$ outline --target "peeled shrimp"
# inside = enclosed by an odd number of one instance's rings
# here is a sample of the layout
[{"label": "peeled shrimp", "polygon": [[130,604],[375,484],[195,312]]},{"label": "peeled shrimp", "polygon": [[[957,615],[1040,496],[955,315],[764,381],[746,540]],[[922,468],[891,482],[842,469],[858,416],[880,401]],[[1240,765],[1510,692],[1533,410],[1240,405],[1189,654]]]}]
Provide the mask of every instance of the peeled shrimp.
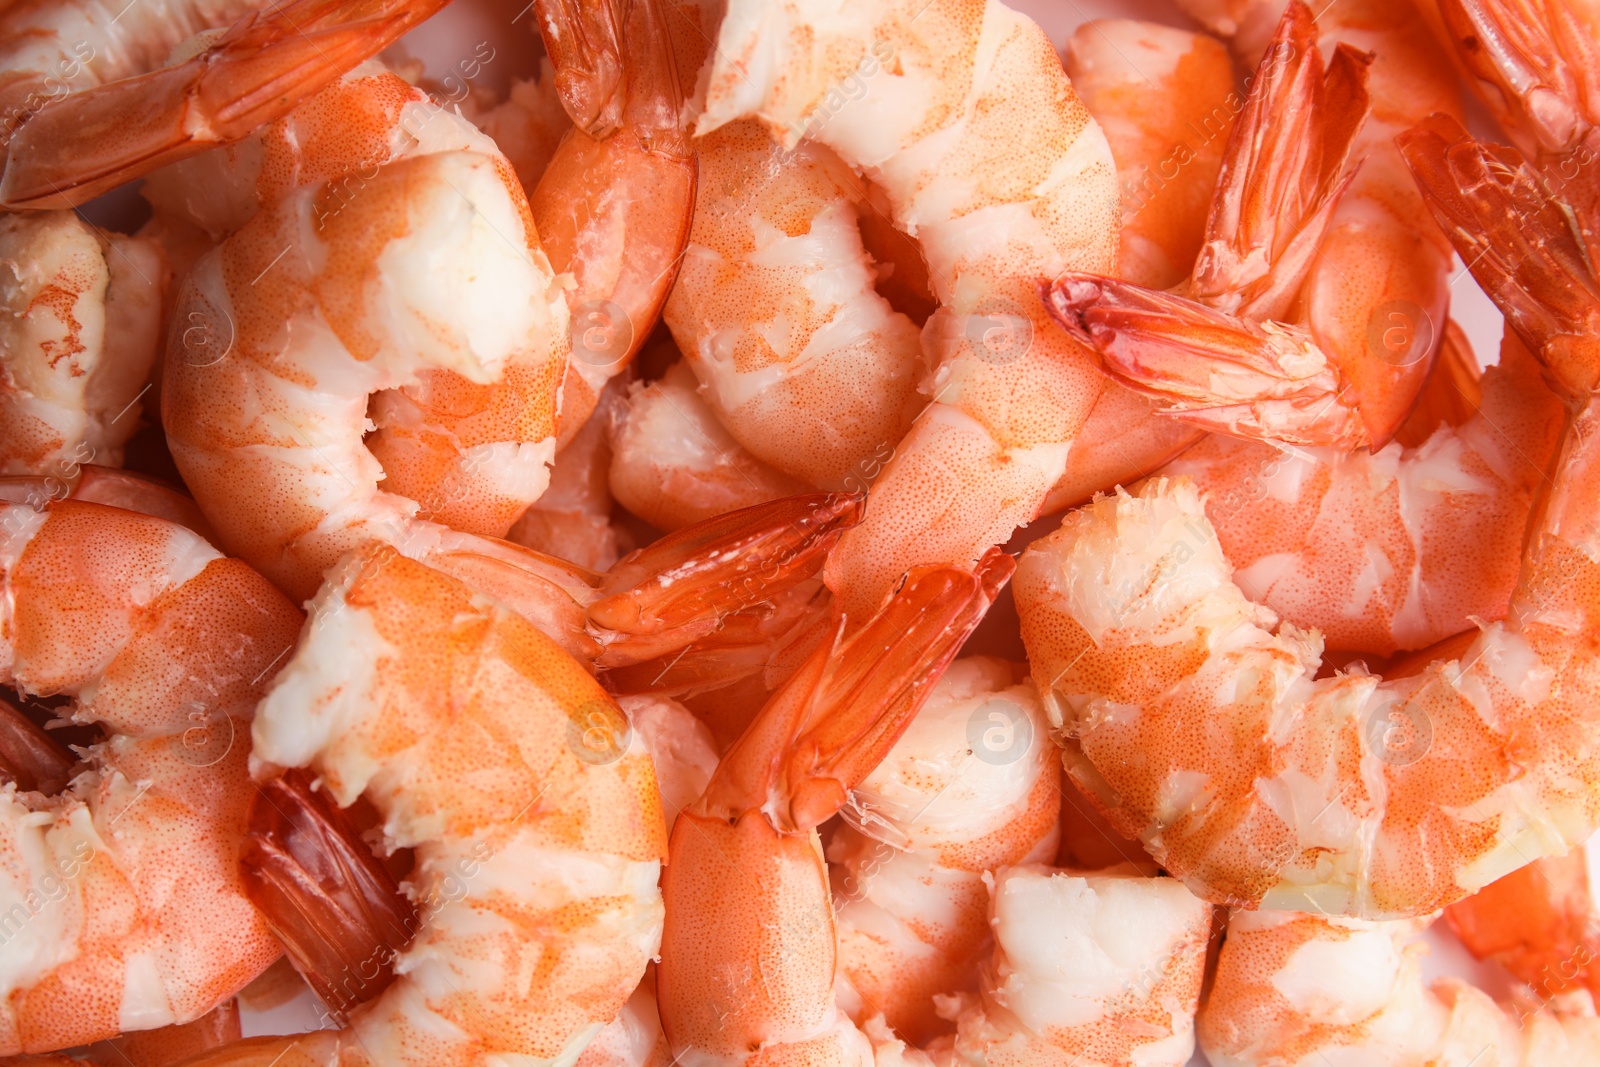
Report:
[{"label": "peeled shrimp", "polygon": [[[1395,134],[1431,112],[1462,113],[1455,77],[1410,0],[1331,5],[1317,15],[1335,48],[1325,90],[1304,76],[1317,70],[1315,23],[1304,4],[1263,0],[1233,4],[1193,0],[1183,6],[1253,61],[1283,15],[1250,93],[1278,103],[1241,114],[1236,158],[1225,169],[1208,227],[1208,243],[1182,295],[1158,294],[1120,283],[1076,277],[1069,318],[1089,334],[1116,379],[1164,401],[1170,412],[1210,428],[1245,436],[1345,448],[1380,447],[1391,438],[1422,388],[1444,330],[1450,246],[1429,219],[1393,143]],[[1368,76],[1372,114],[1361,121],[1367,98],[1355,85],[1366,63],[1355,49],[1372,51]],[[1361,166],[1340,173],[1346,150]]]},{"label": "peeled shrimp", "polygon": [[146,238],[101,233],[70,211],[30,215],[0,214],[0,430],[0,474],[68,477],[83,463],[120,466],[124,444],[139,426],[142,397],[160,346],[161,302],[170,272],[158,243]]},{"label": "peeled shrimp", "polygon": [[788,150],[773,141],[757,122],[743,121],[722,126],[698,140],[701,172],[692,232],[680,275],[664,314],[686,362],[705,389],[703,395],[729,433],[757,459],[809,485],[837,489],[865,481],[864,464],[882,463],[926,401],[916,390],[923,371],[919,326],[876,290],[877,275],[861,234],[860,215],[874,211],[864,182],[829,147],[808,140]]},{"label": "peeled shrimp", "polygon": [[1025,865],[997,872],[992,879],[992,921],[996,942],[993,959],[984,966],[979,996],[963,998],[951,1061],[976,1067],[1179,1067],[1189,1061],[1194,1045],[1194,1026],[1212,921],[1212,909],[1173,880],[1119,870],[1088,874]]},{"label": "peeled shrimp", "polygon": [[613,410],[609,433],[612,458],[609,475],[610,489],[623,506],[657,528],[670,531],[726,512],[801,492],[802,484],[761,462],[734,439],[697,390],[693,374],[679,362],[654,382],[635,384]]},{"label": "peeled shrimp", "polygon": [[937,561],[970,562],[1031,518],[1064,468],[1068,451],[1101,390],[1091,354],[1049,326],[1035,287],[1068,269],[1108,272],[1115,263],[1117,198],[1113,164],[1104,136],[1072,91],[1053,49],[1039,28],[994,0],[881,0],[847,8],[806,0],[768,3],[737,0],[722,21],[697,133],[704,134],[744,116],[755,116],[788,145],[804,137],[827,146],[885,191],[896,225],[919,240],[940,306],[925,328],[932,398],[876,480],[866,518],[828,561],[828,581],[852,617],[863,618],[909,566]]},{"label": "peeled shrimp", "polygon": [[[1327,648],[1388,655],[1399,649],[1421,649],[1460,632],[1472,618],[1504,618],[1516,581],[1528,519],[1560,435],[1560,403],[1541,382],[1538,363],[1513,335],[1506,336],[1499,364],[1484,372],[1478,410],[1458,425],[1443,424],[1414,448],[1394,442],[1376,452],[1315,448],[1284,450],[1265,444],[1212,435],[1161,470],[1162,476],[1192,478],[1206,498],[1206,511],[1239,587],[1300,628],[1317,628]],[[1441,374],[1423,393],[1441,390],[1459,397],[1454,381]],[[1471,359],[1463,344],[1446,357]]]},{"label": "peeled shrimp", "polygon": [[912,723],[883,760],[854,790],[843,813],[848,825],[837,830],[826,848],[833,872],[841,1005],[858,1022],[880,1013],[896,1033],[917,1047],[952,1026],[936,1016],[935,997],[976,989],[978,965],[990,942],[988,874],[1002,867],[1052,860],[1056,851],[1059,763],[1037,695],[1022,669],[998,660],[975,656],[953,662]]},{"label": "peeled shrimp", "polygon": [[1214,983],[1199,1019],[1200,1043],[1214,1067],[1326,1067],[1331,1063],[1357,1063],[1379,1067],[1420,1067],[1435,1064],[1473,1064],[1479,1067],[1590,1063],[1600,1056],[1600,1022],[1592,1007],[1544,1010],[1521,1004],[1498,1005],[1482,991],[1452,978],[1425,987],[1420,968],[1421,946],[1412,942],[1423,923],[1407,920],[1376,922],[1322,915],[1235,911],[1221,950]]},{"label": "peeled shrimp", "polygon": [[[1188,276],[1202,243],[1208,211],[1234,115],[1244,104],[1235,91],[1232,61],[1223,45],[1206,35],[1128,19],[1100,19],[1078,27],[1063,51],[1064,68],[1085,106],[1105,132],[1116,166],[1122,202],[1115,276],[1156,290],[1174,286]],[[1051,491],[1042,511],[1055,511],[1146,474],[1199,438],[1203,431],[1188,423],[1156,415],[1155,402],[1107,378],[1080,435],[1090,445],[1069,451],[1066,472]]]},{"label": "peeled shrimp", "polygon": [[648,756],[630,749],[595,754],[580,738],[591,715],[615,723],[621,714],[584,669],[520,617],[474,595],[468,586],[376,544],[345,561],[315,598],[309,623],[259,710],[253,731],[255,773],[268,779],[291,767],[311,767],[330,797],[344,807],[364,796],[380,816],[385,847],[414,849],[417,864],[407,880],[421,923],[396,964],[397,977],[378,998],[351,1011],[346,1028],[248,1040],[192,1060],[190,1064],[467,1064],[528,1058],[569,1063],[625,1005],[660,943],[662,908],[657,879],[667,844],[661,806]]},{"label": "peeled shrimp", "polygon": [[[32,54],[5,66],[25,72],[3,91],[22,98],[19,108],[26,121],[10,132],[0,190],[0,205],[9,208],[72,207],[159,167],[238,140],[281,116],[364,59],[374,55],[442,7],[449,0],[380,0],[375,4],[343,0],[289,0],[262,14],[251,10],[263,4],[225,0],[144,6],[123,31],[112,30],[129,8],[104,18],[95,3],[40,0],[6,7],[4,17],[17,19],[16,36],[4,36]],[[248,11],[204,48],[186,50],[166,66],[167,52],[195,32]],[[82,22],[90,27],[74,45],[66,41],[82,32],[67,25]],[[72,91],[52,90],[51,69]],[[105,46],[106,59],[96,63],[95,41]],[[138,104],[138,119],[130,118],[130,101]]]},{"label": "peeled shrimp", "polygon": [[[520,186],[502,156],[471,125],[372,63],[347,75],[245,143],[173,166],[148,182],[150,198],[226,237],[185,279],[168,348],[161,409],[174,459],[223,542],[296,597],[310,596],[327,566],[362,540],[433,536],[428,523],[415,517],[419,507],[442,524],[500,535],[545,488],[554,445],[556,399],[567,340],[567,308],[539,246]],[[364,441],[369,396],[378,433]],[[410,498],[380,491],[380,477]]]},{"label": "peeled shrimp", "polygon": [[1442,119],[1407,134],[1402,145],[1428,198],[1482,283],[1537,358],[1567,414],[1559,449],[1530,520],[1520,576],[1504,622],[1486,623],[1380,678],[1359,672],[1318,679],[1322,637],[1285,623],[1240,591],[1192,483],[1156,480],[1139,493],[1099,500],[1028,551],[1019,568],[1016,599],[1036,678],[1065,740],[1068,772],[1125,833],[1137,834],[1162,864],[1208,898],[1246,907],[1310,907],[1327,913],[1382,917],[1421,915],[1454,901],[1541,855],[1566,852],[1600,823],[1600,801],[1590,715],[1600,685],[1594,643],[1600,540],[1593,517],[1596,368],[1585,343],[1594,289],[1563,206],[1549,200],[1535,178]]},{"label": "peeled shrimp", "polygon": [[0,1055],[57,1049],[198,1018],[232,996],[279,955],[281,948],[243,892],[238,871],[239,844],[252,791],[246,772],[246,731],[261,691],[293,642],[302,616],[283,596],[241,562],[224,558],[195,534],[167,522],[100,505],[62,500],[42,512],[14,504],[0,509],[5,616],[0,622],[0,679],[32,695],[71,697],[71,718],[104,728],[107,740],[84,751],[88,764],[55,796],[7,787],[0,791],[0,918],[7,950],[0,954]]},{"label": "peeled shrimp", "polygon": [[618,531],[612,524],[612,498],[608,478],[613,456],[607,434],[610,410],[615,403],[615,392],[603,395],[595,417],[588,420],[558,454],[550,469],[550,485],[537,501],[527,509],[506,534],[507,540],[595,571],[607,571],[620,557]]},{"label": "peeled shrimp", "polygon": [[871,770],[916,713],[938,676],[982,615],[1010,568],[1010,559],[996,551],[973,573],[950,567],[914,571],[878,614],[839,648],[831,640],[822,645],[772,698],[720,763],[704,794],[681,814],[672,834],[663,886],[667,917],[657,978],[662,1025],[675,1056],[691,1067],[709,1064],[772,1062],[871,1063],[868,1039],[838,1012],[834,999],[836,943],[825,865],[815,827],[845,805],[849,790]]},{"label": "peeled shrimp", "polygon": [[1594,866],[1600,852],[1593,840],[1563,856],[1545,856],[1503,877],[1473,895],[1448,907],[1444,913],[1452,930],[1474,956],[1496,962],[1529,987],[1532,996],[1543,1002],[1571,999],[1574,990],[1585,989],[1592,1000],[1600,993],[1600,907],[1595,900],[1595,888],[1600,885]]}]

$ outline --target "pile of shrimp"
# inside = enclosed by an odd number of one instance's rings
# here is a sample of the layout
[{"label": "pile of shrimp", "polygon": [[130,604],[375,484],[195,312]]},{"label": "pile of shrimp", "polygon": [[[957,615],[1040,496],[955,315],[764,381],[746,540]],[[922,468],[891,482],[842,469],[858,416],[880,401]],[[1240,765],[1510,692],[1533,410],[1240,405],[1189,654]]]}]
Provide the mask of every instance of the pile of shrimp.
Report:
[{"label": "pile of shrimp", "polygon": [[[0,1065],[171,1067],[1102,1067],[1600,1064],[1600,0],[1173,0],[1055,35],[999,0],[656,0],[11,0],[0,4],[0,674],[0,977]],[[1451,316],[1472,299],[1504,320],[1486,346]]]}]

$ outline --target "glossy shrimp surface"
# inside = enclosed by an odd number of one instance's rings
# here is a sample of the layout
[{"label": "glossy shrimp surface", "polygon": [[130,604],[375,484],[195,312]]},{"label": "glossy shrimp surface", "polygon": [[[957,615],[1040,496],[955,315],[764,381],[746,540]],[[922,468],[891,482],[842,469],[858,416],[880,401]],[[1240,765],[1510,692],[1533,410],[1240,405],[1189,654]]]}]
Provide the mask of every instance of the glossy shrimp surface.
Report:
[{"label": "glossy shrimp surface", "polygon": [[301,613],[260,576],[175,524],[103,505],[64,500],[41,513],[17,504],[2,508],[5,612],[0,631],[0,678],[31,695],[68,697],[71,719],[100,726],[106,739],[88,750],[81,768],[68,756],[53,786],[36,780],[0,790],[0,910],[6,917],[6,950],[1,956],[0,1049],[9,1054],[57,1049],[195,1019],[223,1003],[279,956],[281,948],[243,892],[238,863],[247,806],[253,794],[246,768],[250,722],[257,702],[301,624]]},{"label": "glossy shrimp surface", "polygon": [[[474,595],[466,586],[383,545],[350,558],[317,596],[309,625],[260,710],[253,733],[255,773],[266,779],[292,767],[312,767],[332,800],[347,806],[363,795],[379,813],[387,847],[414,849],[417,863],[408,881],[421,921],[395,966],[399,977],[376,999],[350,1012],[348,1027],[295,1037],[253,1039],[190,1062],[213,1064],[471,1064],[502,1057],[574,1058],[629,1000],[659,942],[663,910],[656,882],[667,843],[661,805],[648,754],[631,749],[596,758],[580,741],[589,713],[621,715],[580,665],[521,618]],[[349,673],[355,661],[368,665],[358,678]]]},{"label": "glossy shrimp surface", "polygon": [[1036,284],[1067,269],[1109,271],[1115,261],[1117,201],[1113,162],[1103,134],[1070,87],[1054,50],[1037,26],[994,1],[870,3],[844,10],[808,0],[771,5],[734,3],[722,21],[698,134],[753,115],[787,145],[808,136],[862,170],[886,193],[895,224],[919,240],[939,307],[923,331],[932,373],[928,404],[877,478],[866,518],[829,562],[828,581],[849,610],[862,617],[909,566],[940,561],[968,563],[1033,518],[1101,390],[1089,352],[1048,326]]}]

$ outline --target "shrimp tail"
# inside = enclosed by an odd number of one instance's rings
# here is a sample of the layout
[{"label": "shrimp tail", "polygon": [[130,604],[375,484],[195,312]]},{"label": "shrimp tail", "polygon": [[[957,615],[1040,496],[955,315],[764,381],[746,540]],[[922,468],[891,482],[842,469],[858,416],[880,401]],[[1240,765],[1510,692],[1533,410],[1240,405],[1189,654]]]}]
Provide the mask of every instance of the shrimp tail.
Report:
[{"label": "shrimp tail", "polygon": [[249,815],[249,830],[239,863],[247,895],[263,914],[294,965],[336,1018],[380,993],[395,978],[390,963],[419,927],[415,906],[402,893],[394,876],[372,853],[349,816],[333,803],[326,790],[313,791],[308,774],[297,770],[261,783]]},{"label": "shrimp tail", "polygon": [[1600,360],[1592,339],[1600,333],[1600,283],[1595,279],[1594,250],[1585,240],[1582,225],[1570,206],[1555,197],[1543,178],[1512,148],[1479,143],[1453,118],[1436,114],[1398,137],[1399,146],[1432,212],[1477,281],[1529,349],[1540,358],[1548,385],[1569,400],[1586,401],[1600,383]]},{"label": "shrimp tail", "polygon": [[1042,290],[1045,307],[1068,333],[1099,352],[1107,375],[1132,390],[1162,402],[1157,410],[1216,432],[1307,445],[1334,445],[1349,449],[1368,443],[1368,435],[1358,410],[1346,400],[1350,384],[1304,328],[1238,318],[1182,297],[1095,275],[1068,272]]},{"label": "shrimp tail", "polygon": [[1357,170],[1346,165],[1352,145],[1371,108],[1365,83],[1372,57],[1340,43],[1325,67],[1317,46],[1317,25],[1308,7],[1297,0],[1287,6],[1272,43],[1263,57],[1226,147],[1202,246],[1191,275],[1190,296],[1205,304],[1255,319],[1283,318],[1302,287],[1333,212]]},{"label": "shrimp tail", "polygon": [[75,772],[76,761],[71,753],[9,701],[0,698],[0,787],[14,782],[18,790],[55,794],[63,790]]},{"label": "shrimp tail", "polygon": [[573,124],[598,141],[623,128],[649,133],[644,140],[665,139],[679,155],[688,152],[682,121],[682,92],[664,9],[659,0],[620,4],[615,0],[597,3],[574,0],[536,0],[534,7],[541,34],[555,70],[556,91]]},{"label": "shrimp tail", "polygon": [[[444,6],[447,0],[295,0],[243,18],[200,55],[151,73],[69,94],[44,106],[21,123],[8,144],[4,174],[0,178],[0,205],[12,209],[71,208],[156,168],[242,138],[256,128],[279,117],[353,67],[383,49]],[[139,108],[129,109],[129,99],[144,101]]]},{"label": "shrimp tail", "polygon": [[831,634],[771,699],[718,765],[699,804],[707,810],[734,813],[765,807],[783,833],[809,830],[839,812],[851,790],[880,762],[913,719],[941,675],[1015,569],[1014,559],[997,548],[989,550],[972,570],[948,565],[912,569],[880,611],[847,640],[841,640],[845,619],[838,619]]},{"label": "shrimp tail", "polygon": [[1587,139],[1593,130],[1581,102],[1600,96],[1600,49],[1593,27],[1585,26],[1582,6],[1543,0],[1440,0],[1439,9],[1460,59],[1486,92],[1480,93],[1503,129],[1508,131],[1526,154],[1565,153]]},{"label": "shrimp tail", "polygon": [[1230,435],[1350,449],[1368,444],[1370,435],[1357,407],[1359,396],[1337,361],[1308,330],[1271,321],[1286,317],[1303,287],[1332,215],[1358,168],[1346,166],[1352,144],[1368,113],[1367,68],[1371,58],[1341,43],[1325,66],[1316,45],[1318,29],[1309,9],[1298,1],[1289,5],[1262,60],[1227,145],[1203,243],[1184,297],[1087,274],[1065,273],[1045,291],[1045,305],[1068,332],[1099,352],[1105,372],[1122,385],[1162,403],[1161,412]]},{"label": "shrimp tail", "polygon": [[596,664],[604,668],[635,665],[698,641],[714,649],[722,626],[752,612],[760,613],[777,595],[816,575],[842,532],[860,522],[865,500],[860,494],[812,492],[720,515],[681,529],[619,561],[599,584],[600,597],[588,609],[589,622],[602,631],[606,647]]}]

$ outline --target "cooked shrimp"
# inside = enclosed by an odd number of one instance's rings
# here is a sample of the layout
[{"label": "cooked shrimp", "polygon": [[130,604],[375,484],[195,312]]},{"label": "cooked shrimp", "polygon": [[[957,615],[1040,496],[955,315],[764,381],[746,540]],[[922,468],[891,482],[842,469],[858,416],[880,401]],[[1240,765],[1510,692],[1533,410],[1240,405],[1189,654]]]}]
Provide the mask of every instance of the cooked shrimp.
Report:
[{"label": "cooked shrimp", "polygon": [[[0,86],[12,108],[4,171],[0,179],[0,205],[9,208],[72,207],[161,166],[241,139],[284,114],[436,12],[449,0],[290,0],[258,14],[259,0],[195,0],[143,7],[123,29],[115,29],[129,8],[110,14],[91,0],[29,0],[5,8],[2,38],[20,53],[3,67],[20,72]],[[185,49],[167,66],[167,53],[193,34],[237,17],[238,21],[205,47]]]},{"label": "cooked shrimp", "polygon": [[[1167,289],[1187,278],[1201,247],[1208,210],[1235,112],[1244,105],[1234,88],[1234,68],[1225,48],[1209,36],[1133,20],[1103,18],[1078,27],[1063,52],[1064,68],[1086,107],[1105,132],[1117,168],[1122,207],[1115,276],[1154,289]],[[1155,402],[1107,378],[1080,436],[1094,446],[1071,450],[1066,472],[1051,491],[1041,511],[1051,512],[1089,500],[1093,494],[1142,477],[1201,437],[1199,427],[1156,415]]]},{"label": "cooked shrimp", "polygon": [[[309,597],[339,554],[368,537],[402,539],[426,528],[416,511],[455,528],[501,536],[545,487],[554,446],[556,398],[567,342],[567,311],[509,165],[482,133],[373,63],[344,77],[238,147],[176,164],[147,182],[147,196],[171,215],[183,214],[225,240],[196,264],[183,283],[168,350],[161,405],[170,447],[188,485],[225,543],[297,597]],[[378,432],[364,441],[370,395]],[[380,476],[396,493],[378,490]]]},{"label": "cooked shrimp", "polygon": [[625,369],[652,331],[666,301],[688,240],[695,201],[697,163],[684,126],[684,108],[667,16],[668,0],[635,0],[626,4],[545,0],[537,6],[545,45],[555,62],[557,88],[575,124],[528,195],[536,230],[555,270],[573,275],[571,356],[561,394],[560,438],[564,446],[589,418],[607,381]]},{"label": "cooked shrimp", "polygon": [[836,946],[825,864],[815,827],[846,804],[849,792],[892,747],[1007,576],[1011,560],[996,550],[972,573],[953,567],[914,570],[880,612],[840,646],[829,640],[783,685],[719,764],[703,796],[681,814],[671,837],[663,890],[667,913],[657,987],[662,1025],[675,1055],[691,1067],[707,1064],[775,1062],[871,1063],[868,1039],[840,1014],[834,1002]]},{"label": "cooked shrimp", "polygon": [[[1263,0],[1231,5],[1191,0],[1183,6],[1215,31],[1234,37],[1239,53],[1254,59],[1278,22],[1237,127],[1208,225],[1207,244],[1186,286],[1168,295],[1114,281],[1068,275],[1069,298],[1057,304],[1066,325],[1093,343],[1116,379],[1163,401],[1171,414],[1235,435],[1345,448],[1380,447],[1393,436],[1427,377],[1445,323],[1451,248],[1428,217],[1392,141],[1395,134],[1433,111],[1461,114],[1455,77],[1411,3],[1374,0],[1328,6],[1319,16],[1335,46],[1324,84],[1315,22],[1304,4]],[[1360,87],[1367,79],[1373,111],[1363,123],[1368,97]],[[1353,171],[1343,165],[1347,153],[1361,164]],[[1368,67],[1358,48],[1374,53]]]},{"label": "cooked shrimp", "polygon": [[100,725],[107,741],[82,751],[87,762],[59,794],[0,790],[0,907],[6,951],[0,955],[0,1054],[47,1051],[196,1019],[228,999],[279,955],[281,948],[245,895],[238,871],[239,850],[252,790],[246,771],[246,731],[261,691],[294,640],[302,616],[285,598],[243,563],[222,557],[192,532],[160,520],[94,504],[61,500],[43,512],[13,504],[0,511],[5,616],[0,622],[0,680],[32,695],[67,695],[72,720]]},{"label": "cooked shrimp", "polygon": [[603,394],[596,413],[558,453],[550,469],[550,485],[534,504],[527,509],[506,534],[507,540],[595,571],[606,571],[616,562],[620,553],[618,531],[612,524],[612,497],[607,477],[613,460],[608,434],[609,413],[617,401],[615,390]]},{"label": "cooked shrimp", "polygon": [[[622,714],[583,668],[517,615],[475,595],[468,587],[383,545],[370,545],[343,562],[313,602],[310,622],[260,707],[253,729],[254,767],[266,786],[287,768],[307,767],[331,800],[346,808],[362,797],[380,816],[384,849],[414,849],[416,863],[406,882],[417,909],[416,931],[396,962],[397,977],[376,999],[350,1011],[347,1027],[294,1036],[258,1038],[191,1060],[189,1064],[467,1064],[524,1059],[570,1062],[629,1000],[659,942],[663,912],[657,879],[667,846],[662,812],[648,756],[615,746],[590,747],[583,736],[591,719],[616,724]],[[315,874],[322,856],[292,834],[276,841],[278,864],[257,875],[281,886]],[[292,892],[287,906],[272,906],[271,919],[293,942],[299,933],[327,936]],[[298,794],[273,787],[277,799]]]},{"label": "cooked shrimp", "polygon": [[743,121],[722,126],[697,141],[701,168],[692,232],[680,276],[666,305],[665,320],[723,426],[752,456],[808,485],[836,489],[864,482],[863,465],[881,460],[898,443],[925,402],[917,387],[923,372],[919,327],[875,289],[877,276],[860,229],[860,215],[874,210],[863,182],[837,154],[821,143],[806,141],[786,151],[757,122]]},{"label": "cooked shrimp", "polygon": [[72,1055],[30,1055],[7,1057],[0,1061],[7,1067],[81,1067],[84,1063],[99,1067],[167,1067],[200,1052],[236,1041],[242,1036],[238,1000],[229,1000],[220,1007],[191,1023],[126,1034],[114,1039],[97,1043]]},{"label": "cooked shrimp", "polygon": [[1090,352],[1049,326],[1035,286],[1069,269],[1107,272],[1116,261],[1117,193],[1113,162],[1103,134],[1073,92],[1047,39],[1037,26],[994,0],[883,0],[848,8],[792,0],[777,4],[736,0],[722,21],[698,134],[751,115],[791,146],[804,137],[827,146],[885,191],[896,225],[919,239],[940,306],[925,328],[932,398],[876,480],[864,524],[845,538],[828,563],[828,582],[852,616],[862,619],[909,566],[940,561],[969,563],[1035,516],[1102,388]]},{"label": "cooked shrimp", "polygon": [[68,499],[111,506],[163,519],[189,529],[215,544],[215,536],[192,500],[177,489],[159,480],[125,471],[91,465],[70,464],[59,476],[30,477],[24,476],[0,477],[0,499],[40,510],[53,500]]},{"label": "cooked shrimp", "polygon": [[827,850],[833,873],[841,1007],[858,1022],[880,1013],[896,1033],[918,1047],[952,1026],[936,1016],[935,996],[976,989],[979,960],[988,954],[988,875],[1004,866],[1052,860],[1056,851],[1060,766],[1037,695],[1021,667],[985,657],[971,657],[953,663],[914,720],[881,763],[857,787]]},{"label": "cooked shrimp", "polygon": [[70,466],[93,461],[119,467],[124,445],[140,424],[140,402],[159,348],[162,298],[170,273],[159,245],[151,239],[99,232],[70,211],[30,215],[0,214],[0,474],[62,477]]},{"label": "cooked shrimp", "polygon": [[1319,915],[1235,911],[1220,955],[1215,980],[1199,1019],[1200,1043],[1214,1067],[1325,1067],[1332,1062],[1402,1067],[1429,1064],[1471,1064],[1501,1067],[1590,1063],[1600,1056],[1600,1022],[1592,1010],[1546,1011],[1529,1006],[1499,1005],[1480,990],[1453,978],[1424,986],[1420,965],[1422,947],[1413,940],[1423,923],[1405,920],[1378,922]]},{"label": "cooked shrimp", "polygon": [[657,528],[670,531],[727,512],[801,492],[804,485],[761,462],[734,439],[698,391],[694,375],[678,362],[661,378],[651,383],[636,383],[614,409],[608,434],[612,453],[609,477],[611,491],[624,507]]},{"label": "cooked shrimp", "polygon": [[1212,920],[1212,909],[1174,879],[1149,877],[1128,870],[1087,874],[1021,865],[997,873],[993,879],[991,918],[996,942],[993,960],[985,964],[979,996],[965,996],[954,1044],[954,1063],[983,1067],[1179,1067],[1189,1061],[1194,1045],[1194,1026]]},{"label": "cooked shrimp", "polygon": [[1458,236],[1490,230],[1501,246],[1462,244],[1481,261],[1474,266],[1536,355],[1569,413],[1560,450],[1530,520],[1521,573],[1504,622],[1487,624],[1383,678],[1357,672],[1314,681],[1322,650],[1321,635],[1284,624],[1240,590],[1192,483],[1155,480],[1136,497],[1122,493],[1074,514],[1058,533],[1034,545],[1022,561],[1016,595],[1035,676],[1066,742],[1068,771],[1124,832],[1140,836],[1162,864],[1209,898],[1249,907],[1306,906],[1333,913],[1379,916],[1420,915],[1456,900],[1541,855],[1566,851],[1600,822],[1588,712],[1600,686],[1594,644],[1600,542],[1588,497],[1595,484],[1593,357],[1567,336],[1591,309],[1575,296],[1594,282],[1567,274],[1572,238],[1557,207],[1539,200],[1527,172],[1483,166],[1464,135],[1453,146],[1434,130],[1411,138],[1405,148]]},{"label": "cooked shrimp", "polygon": [[[1513,335],[1507,335],[1499,364],[1484,373],[1479,410],[1458,426],[1443,424],[1414,449],[1393,442],[1377,452],[1313,448],[1285,451],[1263,443],[1212,435],[1161,470],[1162,476],[1190,476],[1205,496],[1206,511],[1239,587],[1296,626],[1319,630],[1327,648],[1389,655],[1397,650],[1424,648],[1463,630],[1472,618],[1504,618],[1517,578],[1527,522],[1561,432],[1561,404],[1541,382],[1538,364]],[[1455,390],[1454,382],[1442,377],[1425,389]],[[1447,358],[1473,358],[1463,345]]]},{"label": "cooked shrimp", "polygon": [[1594,876],[1593,865],[1600,857],[1594,838],[1564,856],[1545,856],[1495,881],[1477,893],[1448,907],[1444,913],[1452,930],[1474,957],[1496,961],[1530,988],[1533,996],[1547,1003],[1578,988],[1586,989],[1592,999],[1600,993],[1600,909],[1593,892],[1600,883]]}]

